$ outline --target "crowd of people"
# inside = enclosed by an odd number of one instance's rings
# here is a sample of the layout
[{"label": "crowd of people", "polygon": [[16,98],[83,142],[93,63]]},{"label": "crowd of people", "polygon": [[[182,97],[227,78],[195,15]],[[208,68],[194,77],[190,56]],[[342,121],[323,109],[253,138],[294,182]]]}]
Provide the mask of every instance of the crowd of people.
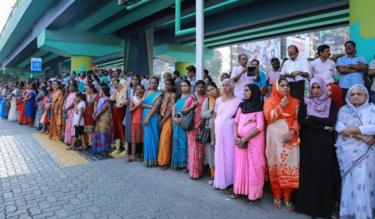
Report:
[{"label": "crowd of people", "polygon": [[[200,179],[207,169],[211,177],[209,184],[217,189],[231,191],[233,199],[245,195],[251,204],[256,204],[262,199],[265,183],[269,181],[273,197],[272,204],[277,208],[284,206],[291,211],[295,211],[315,217],[330,218],[334,217],[366,219],[375,217],[375,109],[373,103],[375,94],[375,81],[372,85],[365,82],[370,76],[375,75],[375,60],[368,66],[365,59],[356,53],[355,43],[349,40],[345,45],[346,55],[331,58],[330,49],[326,44],[318,47],[316,59],[309,63],[307,59],[299,56],[298,48],[292,44],[288,48],[289,59],[281,63],[276,57],[271,60],[272,71],[265,73],[259,70],[259,60],[250,60],[244,53],[238,56],[238,65],[231,72],[222,74],[220,86],[216,85],[205,70],[204,80],[196,80],[196,70],[194,66],[187,67],[187,77],[181,77],[179,72],[165,73],[162,78],[153,77],[149,80],[134,74],[126,78],[121,71],[91,71],[58,78],[46,78],[24,82],[1,83],[0,117],[24,125],[33,126],[49,136],[50,140],[62,140],[70,150],[89,150],[93,153],[121,153],[128,156],[127,162],[141,161],[148,167],[159,166],[164,169],[170,168],[187,172],[192,180]],[[334,78],[337,71],[338,81]]]}]

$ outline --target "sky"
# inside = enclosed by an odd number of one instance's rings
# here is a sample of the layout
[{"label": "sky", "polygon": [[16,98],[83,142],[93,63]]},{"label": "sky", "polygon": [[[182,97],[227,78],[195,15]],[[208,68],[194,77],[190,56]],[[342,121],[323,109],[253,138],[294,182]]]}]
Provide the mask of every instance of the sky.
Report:
[{"label": "sky", "polygon": [[17,0],[0,0],[0,32],[1,32],[6,22],[9,15],[12,10],[12,8],[14,5],[16,1]]}]

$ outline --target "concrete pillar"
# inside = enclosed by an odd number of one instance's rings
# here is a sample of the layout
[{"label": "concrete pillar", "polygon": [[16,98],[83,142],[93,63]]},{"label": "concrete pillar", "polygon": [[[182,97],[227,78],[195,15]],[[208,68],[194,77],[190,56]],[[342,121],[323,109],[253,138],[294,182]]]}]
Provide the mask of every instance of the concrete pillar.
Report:
[{"label": "concrete pillar", "polygon": [[175,70],[179,71],[180,73],[181,78],[183,76],[187,76],[186,66],[187,67],[191,65],[191,63],[181,62],[176,62],[175,65]]},{"label": "concrete pillar", "polygon": [[71,71],[75,71],[78,73],[82,71],[87,71],[92,69],[92,57],[86,56],[71,56]]},{"label": "concrete pillar", "polygon": [[350,12],[350,36],[351,40],[355,41],[357,45],[357,53],[365,57],[369,61],[373,59],[375,54],[375,15],[374,11],[375,7],[375,0],[360,0],[362,1],[354,0],[350,0],[349,4]]}]

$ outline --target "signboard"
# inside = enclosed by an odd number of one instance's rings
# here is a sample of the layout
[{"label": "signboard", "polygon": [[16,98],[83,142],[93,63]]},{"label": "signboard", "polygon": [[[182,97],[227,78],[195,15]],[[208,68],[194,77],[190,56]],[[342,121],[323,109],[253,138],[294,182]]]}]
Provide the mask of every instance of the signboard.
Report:
[{"label": "signboard", "polygon": [[36,72],[34,71],[38,72],[42,71],[42,59],[40,58],[31,58],[31,71]]}]

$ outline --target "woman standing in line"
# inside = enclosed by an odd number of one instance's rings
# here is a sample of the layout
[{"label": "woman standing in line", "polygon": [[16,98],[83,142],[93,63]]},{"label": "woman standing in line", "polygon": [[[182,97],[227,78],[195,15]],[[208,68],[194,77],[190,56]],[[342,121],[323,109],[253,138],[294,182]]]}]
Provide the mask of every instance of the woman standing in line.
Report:
[{"label": "woman standing in line", "polygon": [[122,123],[125,114],[124,107],[126,99],[127,85],[127,84],[126,80],[121,80],[115,87],[116,91],[114,93],[111,97],[111,101],[115,101],[113,109],[112,117],[113,121],[113,134],[116,146],[116,149],[111,153],[113,154],[117,154],[121,152],[120,149],[121,147],[124,143],[125,138],[124,127]]},{"label": "woman standing in line", "polygon": [[25,109],[24,114],[26,122],[26,124],[28,124],[31,128],[33,125],[33,124],[35,116],[35,99],[37,94],[36,93],[36,84],[34,83],[29,83],[27,86],[27,95],[25,99],[24,98],[25,104]]},{"label": "woman standing in line", "polygon": [[[132,144],[132,112],[130,109],[130,103],[135,94],[136,87],[140,84],[140,79],[138,75],[133,75],[131,81],[130,86],[127,90],[126,93],[125,108],[126,106],[125,114],[124,118],[122,122],[125,128],[125,149],[122,155],[127,155],[132,152],[130,149],[130,144]],[[143,138],[142,141],[143,143]]]},{"label": "woman standing in line", "polygon": [[187,139],[186,130],[179,126],[181,119],[181,112],[187,100],[191,95],[191,83],[187,80],[182,80],[181,85],[181,92],[182,92],[181,96],[174,105],[172,113],[173,123],[173,146],[172,151],[171,168],[176,169],[183,169],[184,172],[186,172],[187,162]]},{"label": "woman standing in line", "polygon": [[215,128],[215,168],[214,187],[218,189],[225,189],[229,186],[233,184],[233,160],[235,143],[233,127],[234,117],[238,108],[238,104],[242,101],[234,95],[234,82],[230,79],[223,79],[223,96],[217,99],[215,106],[215,114],[214,116],[215,120],[214,124]]},{"label": "woman standing in line", "polygon": [[142,118],[143,116],[144,136],[144,162],[147,167],[157,166],[157,158],[159,142],[160,135],[159,120],[159,116],[157,112],[159,108],[161,100],[161,91],[157,90],[159,81],[156,77],[153,77],[150,82],[150,86],[148,91],[145,96],[142,107],[143,107],[143,113]]},{"label": "woman standing in line", "polygon": [[142,121],[142,110],[143,112],[142,106],[144,91],[144,89],[142,85],[139,84],[134,87],[135,91],[135,95],[133,96],[131,100],[129,109],[131,113],[132,124],[131,127],[132,130],[131,135],[131,142],[132,146],[131,151],[131,155],[128,160],[127,162],[131,162],[137,160],[141,155],[141,147],[143,147],[144,137],[144,133]]},{"label": "woman standing in line", "polygon": [[161,104],[160,113],[160,124],[161,130],[159,147],[158,158],[158,165],[165,168],[170,164],[171,156],[171,152],[173,140],[172,117],[172,111],[176,96],[175,91],[175,85],[173,79],[166,79],[165,84],[165,90]]},{"label": "woman standing in line", "polygon": [[339,172],[336,153],[334,145],[335,141],[335,137],[334,126],[336,122],[336,111],[335,104],[328,95],[328,90],[326,84],[322,78],[318,77],[314,77],[310,82],[309,91],[310,95],[304,98],[300,105],[298,113],[298,120],[301,126],[300,135],[301,142],[300,153],[300,187],[296,199],[296,211],[307,214],[314,218],[318,217],[323,218],[329,218],[333,215],[335,202],[338,201],[339,183]]},{"label": "woman standing in line", "polygon": [[13,89],[13,91],[11,93],[11,102],[8,117],[8,121],[13,122],[17,121],[18,117],[16,109],[17,107],[17,97],[16,97],[18,89],[17,85],[19,84],[15,83]]},{"label": "woman standing in line", "polygon": [[209,142],[205,144],[205,153],[204,151],[205,159],[205,164],[209,166],[210,170],[211,180],[209,181],[209,185],[213,185],[213,183],[215,172],[215,137],[214,124],[214,120],[213,116],[214,116],[215,103],[218,97],[220,97],[219,89],[218,88],[214,82],[209,82],[207,85],[207,92],[208,96],[205,100],[202,105],[201,117],[206,120],[206,123],[208,123],[208,127],[210,131],[210,140]]},{"label": "woman standing in line", "polygon": [[247,84],[244,89],[244,100],[240,103],[234,123],[234,136],[236,145],[234,151],[234,182],[233,189],[235,195],[246,195],[250,201],[251,204],[256,204],[263,196],[263,187],[265,180],[266,165],[265,152],[265,124],[263,111],[262,94],[260,88],[255,84]]},{"label": "woman standing in line", "polygon": [[99,100],[96,88],[95,87],[92,83],[90,83],[86,85],[86,109],[84,113],[84,132],[86,136],[86,139],[88,143],[88,147],[92,145],[92,134],[94,130],[95,122],[93,118],[93,114],[95,110],[95,103]]},{"label": "woman standing in line", "polygon": [[338,137],[335,145],[342,179],[342,189],[340,209],[340,218],[349,218],[364,219],[375,218],[375,145],[375,106],[369,103],[369,94],[366,88],[362,85],[353,85],[348,91],[345,99],[347,104],[341,108],[338,115],[338,120],[335,128],[338,133]]},{"label": "woman standing in line", "polygon": [[98,154],[106,154],[109,152],[112,141],[112,127],[111,108],[110,91],[109,87],[107,85],[103,85],[100,90],[99,98],[93,117],[95,121],[95,125],[94,132],[92,136],[92,143],[91,152]]},{"label": "woman standing in line", "polygon": [[188,142],[188,168],[189,174],[191,179],[199,179],[202,174],[203,170],[204,162],[204,145],[201,143],[196,141],[197,130],[202,126],[203,119],[201,117],[202,106],[203,102],[206,98],[206,93],[205,82],[202,80],[198,80],[195,85],[195,96],[191,96],[186,102],[184,109],[182,111],[184,114],[194,110],[193,129],[187,132]]},{"label": "woman standing in line", "polygon": [[41,85],[39,88],[39,92],[37,96],[36,95],[37,109],[34,123],[34,127],[38,130],[39,130],[42,128],[41,119],[44,112],[43,105],[43,100],[46,95],[47,95],[47,91],[45,85]]},{"label": "woman standing in line", "polygon": [[76,96],[77,88],[77,84],[72,82],[72,83],[69,84],[69,93],[66,98],[63,109],[67,116],[65,124],[65,128],[64,141],[65,144],[70,145],[72,144],[74,136],[74,127],[73,123],[74,113],[74,100]]},{"label": "woman standing in line", "polygon": [[50,112],[51,110],[50,125],[49,138],[53,140],[59,140],[61,136],[62,132],[63,124],[62,112],[64,100],[63,97],[63,92],[61,88],[61,82],[59,81],[54,81],[53,83],[53,87],[54,91],[53,91],[51,107]]},{"label": "woman standing in line", "polygon": [[279,78],[273,85],[271,96],[266,101],[264,107],[264,114],[268,124],[266,134],[266,153],[269,175],[273,197],[273,205],[277,208],[281,208],[282,204],[281,201],[283,197],[286,206],[289,211],[294,210],[294,206],[291,201],[292,194],[295,189],[299,188],[299,145],[300,141],[298,136],[299,128],[297,117],[297,113],[299,102],[298,100],[290,96],[290,90],[288,82],[285,78]]}]

